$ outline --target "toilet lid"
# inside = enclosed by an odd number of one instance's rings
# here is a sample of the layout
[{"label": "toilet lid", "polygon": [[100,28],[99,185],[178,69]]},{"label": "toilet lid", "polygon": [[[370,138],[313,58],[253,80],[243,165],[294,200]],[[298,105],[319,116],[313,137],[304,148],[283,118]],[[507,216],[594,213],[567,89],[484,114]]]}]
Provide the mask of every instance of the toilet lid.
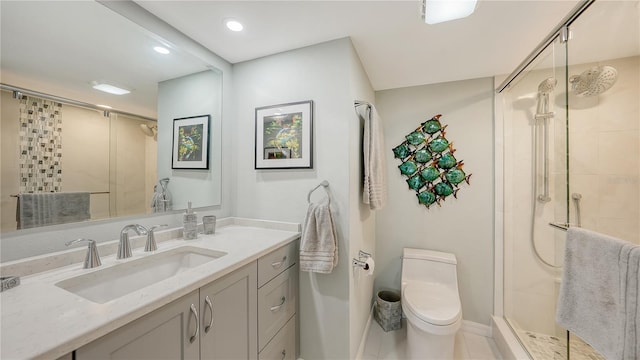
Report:
[{"label": "toilet lid", "polygon": [[423,321],[436,325],[450,325],[459,319],[461,314],[461,306],[458,295],[449,287],[435,283],[425,283],[418,282],[407,284],[403,293],[405,304],[412,313]]}]

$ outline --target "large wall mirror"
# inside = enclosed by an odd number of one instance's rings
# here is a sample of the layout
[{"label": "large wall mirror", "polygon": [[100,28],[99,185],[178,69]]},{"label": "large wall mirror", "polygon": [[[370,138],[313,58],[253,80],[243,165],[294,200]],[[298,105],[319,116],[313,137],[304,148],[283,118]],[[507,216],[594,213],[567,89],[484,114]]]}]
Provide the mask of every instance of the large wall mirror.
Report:
[{"label": "large wall mirror", "polygon": [[[1,134],[2,138],[0,198],[1,208],[1,230],[3,237],[28,228],[47,226],[50,214],[39,215],[37,219],[27,219],[30,209],[18,208],[18,201],[24,193],[68,194],[62,203],[45,210],[60,214],[58,206],[73,213],[70,204],[76,200],[83,210],[57,221],[70,222],[149,214],[166,210],[157,206],[157,196],[165,185],[171,195],[169,211],[184,209],[190,200],[197,207],[220,205],[222,73],[205,62],[167,42],[97,2],[1,1],[1,23]],[[207,169],[184,170],[171,168],[174,118],[209,115],[209,160]],[[111,84],[130,92],[122,96],[96,90],[93,86],[99,83]],[[158,52],[153,47],[162,47],[169,51],[167,55]]]}]

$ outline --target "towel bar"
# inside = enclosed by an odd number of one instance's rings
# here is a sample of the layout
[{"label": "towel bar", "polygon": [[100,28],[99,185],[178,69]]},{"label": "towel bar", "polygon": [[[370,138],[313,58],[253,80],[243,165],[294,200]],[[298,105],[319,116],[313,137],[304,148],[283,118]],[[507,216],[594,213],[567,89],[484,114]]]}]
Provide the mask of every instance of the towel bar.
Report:
[{"label": "towel bar", "polygon": [[328,190],[327,189],[329,186],[329,182],[325,180],[323,181],[311,190],[309,192],[307,198],[308,203],[310,203],[311,194],[317,189],[320,187],[323,187],[327,193],[329,204],[331,203],[331,196]]},{"label": "towel bar", "polygon": [[[110,192],[108,191],[103,191],[99,192],[91,192],[88,194],[110,194]],[[13,197],[15,197],[16,198],[20,196],[20,194],[12,194],[8,196]],[[52,193],[54,193],[53,191]]]},{"label": "towel bar", "polygon": [[570,227],[568,223],[556,223],[551,222],[549,225],[555,228],[565,231],[567,231],[569,227]]}]

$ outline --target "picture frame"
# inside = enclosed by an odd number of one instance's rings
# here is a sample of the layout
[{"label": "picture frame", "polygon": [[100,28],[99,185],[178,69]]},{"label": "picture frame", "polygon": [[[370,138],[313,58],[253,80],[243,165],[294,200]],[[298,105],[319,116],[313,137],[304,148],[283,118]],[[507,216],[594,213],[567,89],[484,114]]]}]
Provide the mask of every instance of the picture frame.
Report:
[{"label": "picture frame", "polygon": [[178,118],[174,119],[173,126],[172,165],[172,169],[209,169],[210,116],[211,115],[199,115],[188,117]]},{"label": "picture frame", "polygon": [[313,169],[312,135],[313,129],[313,100],[303,101],[255,108],[255,169]]}]

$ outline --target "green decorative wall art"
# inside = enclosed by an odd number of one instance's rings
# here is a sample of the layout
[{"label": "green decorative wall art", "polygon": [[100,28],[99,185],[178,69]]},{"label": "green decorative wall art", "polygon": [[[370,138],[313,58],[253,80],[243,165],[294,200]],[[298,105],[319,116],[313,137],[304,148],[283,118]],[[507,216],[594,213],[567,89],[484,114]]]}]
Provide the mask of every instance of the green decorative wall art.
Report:
[{"label": "green decorative wall art", "polygon": [[463,169],[463,161],[456,158],[453,143],[446,138],[445,128],[440,121],[441,115],[439,114],[426,121],[406,136],[404,141],[393,149],[394,157],[402,162],[398,167],[402,176],[406,177],[409,189],[416,192],[419,204],[425,205],[428,209],[432,204],[439,204],[452,195],[456,199],[460,184],[464,182],[468,183],[472,174],[466,174]]}]

